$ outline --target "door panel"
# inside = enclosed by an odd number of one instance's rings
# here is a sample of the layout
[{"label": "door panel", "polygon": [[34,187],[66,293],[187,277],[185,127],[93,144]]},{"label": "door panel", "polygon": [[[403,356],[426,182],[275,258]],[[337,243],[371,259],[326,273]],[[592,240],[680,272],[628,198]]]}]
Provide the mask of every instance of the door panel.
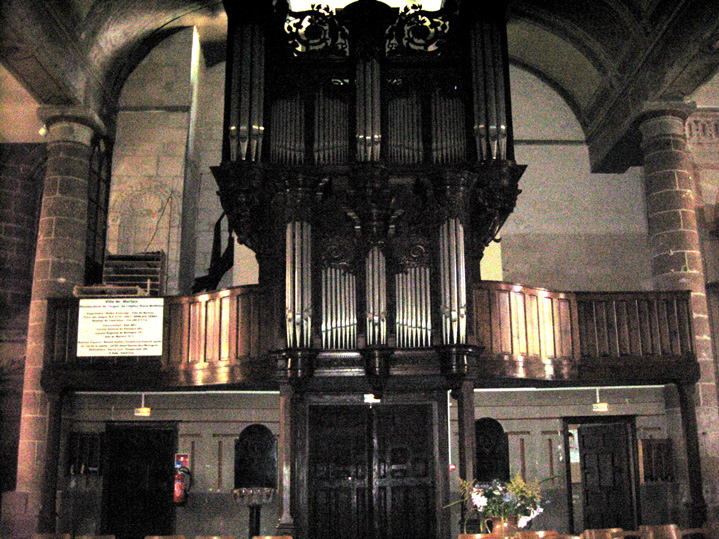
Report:
[{"label": "door panel", "polygon": [[369,477],[368,468],[368,449],[367,445],[369,422],[365,407],[355,406],[321,406],[310,408],[309,499],[309,515],[310,537],[319,539],[333,537],[340,539],[355,537],[361,539],[370,538],[369,522],[370,514],[368,504]]},{"label": "door panel", "polygon": [[310,408],[309,525],[311,539],[342,538],[379,539],[434,538],[436,523],[434,512],[434,466],[432,444],[431,407],[421,405],[386,405],[372,406],[344,405],[340,406],[318,406]]},{"label": "door panel", "polygon": [[632,489],[632,472],[631,467],[629,425],[625,423],[613,423],[609,424],[581,425],[578,430],[580,458],[582,473],[584,524],[584,529],[616,527],[626,529],[632,529],[636,527]]},{"label": "door panel", "polygon": [[145,427],[121,427],[109,426],[105,435],[106,456],[103,495],[103,533],[113,534],[119,539],[141,539],[149,535],[168,535],[173,533],[175,512],[173,500],[174,455],[177,442],[176,432],[172,429]]}]

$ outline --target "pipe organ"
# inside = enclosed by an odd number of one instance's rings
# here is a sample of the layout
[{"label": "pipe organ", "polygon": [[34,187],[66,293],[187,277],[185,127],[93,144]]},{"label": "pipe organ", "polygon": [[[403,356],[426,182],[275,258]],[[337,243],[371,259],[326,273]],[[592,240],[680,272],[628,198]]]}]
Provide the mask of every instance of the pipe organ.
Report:
[{"label": "pipe organ", "polygon": [[427,351],[424,361],[434,362],[469,354],[478,343],[470,316],[471,288],[480,278],[478,260],[514,207],[523,166],[514,163],[504,10],[466,1],[447,2],[438,12],[428,12],[415,5],[396,10],[377,0],[358,0],[337,12],[324,5],[296,14],[285,2],[259,1],[245,4],[226,2],[230,32],[222,164],[213,168],[223,206],[238,237],[259,253],[261,280],[285,306],[284,334],[276,347],[288,358],[310,352],[324,356],[371,351],[375,363],[401,350]]}]

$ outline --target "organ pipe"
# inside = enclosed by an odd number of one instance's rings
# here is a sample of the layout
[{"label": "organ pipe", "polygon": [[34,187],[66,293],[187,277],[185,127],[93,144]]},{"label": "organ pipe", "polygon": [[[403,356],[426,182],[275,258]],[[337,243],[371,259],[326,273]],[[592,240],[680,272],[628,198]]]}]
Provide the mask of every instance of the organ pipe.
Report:
[{"label": "organ pipe", "polygon": [[367,321],[366,334],[367,346],[387,345],[387,337],[386,313],[387,305],[386,282],[386,263],[385,258],[379,247],[375,246],[368,253],[365,265],[367,286],[366,291]]},{"label": "organ pipe", "polygon": [[312,296],[311,277],[311,225],[304,221],[291,221],[286,226],[286,331],[288,348],[311,348],[312,314],[311,300]]},{"label": "organ pipe", "polygon": [[264,103],[264,80],[265,46],[264,31],[260,24],[244,24],[235,26],[231,41],[233,63],[228,71],[229,88],[225,123],[227,131],[224,142],[223,157],[232,161],[259,161],[261,152],[264,127],[263,111]]},{"label": "organ pipe", "polygon": [[466,328],[467,311],[466,288],[466,278],[464,228],[458,218],[449,218],[440,227],[439,247],[440,251],[440,276],[442,304],[440,308],[441,313],[443,344],[465,344],[467,335]]},{"label": "organ pipe", "polygon": [[358,61],[356,73],[357,129],[356,135],[357,139],[357,155],[358,161],[378,161],[380,156],[381,142],[380,117],[380,70],[378,61],[373,58],[362,60]]},{"label": "organ pipe", "polygon": [[428,267],[411,267],[404,273],[396,274],[395,287],[397,308],[396,309],[396,330],[397,346],[401,348],[410,348],[429,347],[431,343],[431,316],[429,298],[430,294],[429,283],[429,275],[430,271]]},{"label": "organ pipe", "polygon": [[509,88],[509,72],[505,22],[503,12],[499,13],[494,12],[485,16],[477,15],[480,19],[473,24],[470,34],[470,70],[472,74],[474,130],[478,158],[482,161],[501,160],[514,160],[511,111]]},{"label": "organ pipe", "polygon": [[327,349],[351,349],[356,347],[357,326],[355,284],[356,280],[353,274],[343,269],[329,267],[322,270],[322,348]]}]

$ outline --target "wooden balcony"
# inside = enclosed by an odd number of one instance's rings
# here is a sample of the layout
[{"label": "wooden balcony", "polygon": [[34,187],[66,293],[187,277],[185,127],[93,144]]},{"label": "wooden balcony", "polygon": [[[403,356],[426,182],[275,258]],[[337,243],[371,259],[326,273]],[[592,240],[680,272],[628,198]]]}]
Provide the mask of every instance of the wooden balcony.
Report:
[{"label": "wooden balcony", "polygon": [[[481,352],[470,360],[468,374],[482,385],[498,386],[531,383],[554,384],[661,383],[698,380],[698,366],[694,352],[689,292],[569,293],[498,282],[482,282],[473,289],[473,338]],[[209,386],[256,388],[276,388],[277,364],[283,359],[284,308],[269,291],[254,285],[186,297],[165,297],[164,310],[163,356],[146,357],[77,357],[78,299],[51,300],[48,311],[49,320],[43,383],[47,389],[102,390],[130,390]],[[390,376],[439,374],[439,359],[434,348],[393,350]],[[345,376],[359,378],[364,376],[361,350],[349,351],[322,350],[318,355],[315,377]]]}]

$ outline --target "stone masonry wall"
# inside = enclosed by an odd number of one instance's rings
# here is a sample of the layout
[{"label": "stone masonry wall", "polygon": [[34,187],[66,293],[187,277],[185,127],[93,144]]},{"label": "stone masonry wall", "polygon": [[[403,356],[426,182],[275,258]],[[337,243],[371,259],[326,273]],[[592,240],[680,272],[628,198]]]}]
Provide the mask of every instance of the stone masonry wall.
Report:
[{"label": "stone masonry wall", "polygon": [[30,298],[40,198],[46,159],[45,145],[37,143],[0,144],[0,491],[12,490],[15,486],[22,390],[22,373]]}]

